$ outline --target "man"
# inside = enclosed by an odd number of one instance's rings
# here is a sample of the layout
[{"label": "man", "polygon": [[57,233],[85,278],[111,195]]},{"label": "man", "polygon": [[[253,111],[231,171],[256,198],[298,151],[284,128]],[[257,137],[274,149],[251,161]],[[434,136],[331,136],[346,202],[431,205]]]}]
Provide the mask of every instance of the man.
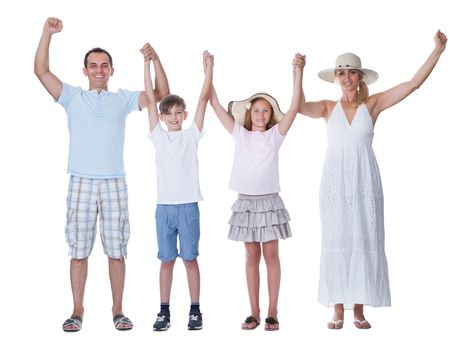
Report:
[{"label": "man", "polygon": [[[123,156],[125,118],[129,113],[147,107],[147,99],[144,92],[123,90],[108,93],[108,82],[114,71],[112,58],[108,52],[100,48],[91,49],[85,56],[83,72],[90,82],[88,91],[64,83],[49,70],[49,49],[52,35],[61,32],[63,27],[61,19],[56,18],[48,18],[45,23],[36,53],[34,70],[37,77],[56,102],[63,106],[67,113],[70,138],[69,147],[68,172],[70,176],[67,215],[66,236],[69,246],[71,283],[74,307],[72,314],[63,324],[63,331],[73,332],[81,330],[84,311],[83,303],[89,256],[94,245],[97,217],[100,216],[100,233],[104,251],[108,257],[113,303],[112,310],[114,326],[118,330],[130,330],[133,326],[131,320],[123,315],[122,304],[125,275],[125,260],[129,235],[128,208]],[[170,93],[167,78],[156,52],[150,45],[146,44],[141,50],[145,58],[153,60],[156,65],[154,92],[157,102]]]}]

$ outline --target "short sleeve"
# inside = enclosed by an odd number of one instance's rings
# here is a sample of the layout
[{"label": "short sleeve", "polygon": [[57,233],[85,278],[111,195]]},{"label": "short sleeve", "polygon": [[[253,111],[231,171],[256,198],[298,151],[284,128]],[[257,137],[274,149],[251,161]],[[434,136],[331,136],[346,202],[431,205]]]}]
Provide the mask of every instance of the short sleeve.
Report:
[{"label": "short sleeve", "polygon": [[154,140],[159,137],[160,134],[164,131],[160,123],[157,123],[153,130],[148,133],[148,138],[153,141]]},{"label": "short sleeve", "polygon": [[239,134],[241,133],[242,126],[236,120],[234,123],[233,131],[232,129],[232,134],[231,134],[234,140],[236,140],[240,138]]},{"label": "short sleeve", "polygon": [[273,126],[273,133],[275,140],[275,141],[277,148],[279,148],[285,139],[286,135],[282,135],[279,131],[279,127],[278,129],[279,124],[275,124],[277,125]]},{"label": "short sleeve", "polygon": [[134,111],[139,110],[139,97],[141,92],[139,91],[133,91],[121,89],[120,90],[119,88],[118,93],[120,93],[124,100],[127,106],[128,111],[129,113]]},{"label": "short sleeve", "polygon": [[193,121],[191,126],[190,129],[190,130],[192,137],[196,143],[198,143],[205,133],[205,129],[203,127],[203,129],[201,132],[195,122]]},{"label": "short sleeve", "polygon": [[80,93],[82,89],[80,88],[82,87],[75,87],[70,85],[63,82],[62,83],[62,90],[58,100],[56,102],[60,104],[62,107],[67,108],[67,106],[74,96]]}]

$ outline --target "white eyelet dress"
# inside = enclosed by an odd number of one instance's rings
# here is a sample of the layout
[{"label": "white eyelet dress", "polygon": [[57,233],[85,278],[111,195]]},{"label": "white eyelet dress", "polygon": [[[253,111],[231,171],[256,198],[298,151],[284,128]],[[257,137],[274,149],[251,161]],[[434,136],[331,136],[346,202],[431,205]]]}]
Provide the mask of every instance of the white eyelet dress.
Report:
[{"label": "white eyelet dress", "polygon": [[328,147],[326,152],[320,194],[320,205],[322,229],[322,246],[318,302],[328,306],[343,304],[346,309],[352,309],[354,304],[363,304],[376,307],[383,306],[390,306],[390,293],[387,262],[384,247],[384,218],[383,195],[379,170],[372,147],[373,133],[372,119],[365,104],[360,105],[350,125],[339,100],[327,122]]}]

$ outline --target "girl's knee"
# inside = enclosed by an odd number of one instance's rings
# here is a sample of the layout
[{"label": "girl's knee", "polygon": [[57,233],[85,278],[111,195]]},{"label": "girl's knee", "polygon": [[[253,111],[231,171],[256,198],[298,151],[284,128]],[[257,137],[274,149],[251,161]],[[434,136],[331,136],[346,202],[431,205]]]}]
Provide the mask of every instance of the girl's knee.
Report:
[{"label": "girl's knee", "polygon": [[270,265],[279,264],[279,255],[276,253],[272,253],[268,254],[264,254],[264,259],[267,265]]},{"label": "girl's knee", "polygon": [[259,243],[246,243],[245,245],[245,249],[246,257],[247,261],[253,263],[257,263],[260,261],[261,257],[261,248]]},{"label": "girl's knee", "polygon": [[263,244],[263,253],[264,259],[267,263],[275,263],[279,262],[279,261],[278,241],[271,241]]}]

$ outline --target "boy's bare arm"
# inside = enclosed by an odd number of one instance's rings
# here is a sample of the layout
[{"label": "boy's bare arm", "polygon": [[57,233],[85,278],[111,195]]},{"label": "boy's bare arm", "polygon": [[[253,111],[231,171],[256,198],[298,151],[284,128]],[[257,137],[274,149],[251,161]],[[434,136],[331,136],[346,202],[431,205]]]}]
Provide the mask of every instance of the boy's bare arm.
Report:
[{"label": "boy's bare arm", "polygon": [[205,74],[205,78],[203,84],[199,99],[194,120],[199,130],[202,131],[204,124],[204,119],[207,103],[210,97],[211,93],[212,82],[214,61],[214,57],[208,51],[204,51],[203,56],[203,65]]}]

